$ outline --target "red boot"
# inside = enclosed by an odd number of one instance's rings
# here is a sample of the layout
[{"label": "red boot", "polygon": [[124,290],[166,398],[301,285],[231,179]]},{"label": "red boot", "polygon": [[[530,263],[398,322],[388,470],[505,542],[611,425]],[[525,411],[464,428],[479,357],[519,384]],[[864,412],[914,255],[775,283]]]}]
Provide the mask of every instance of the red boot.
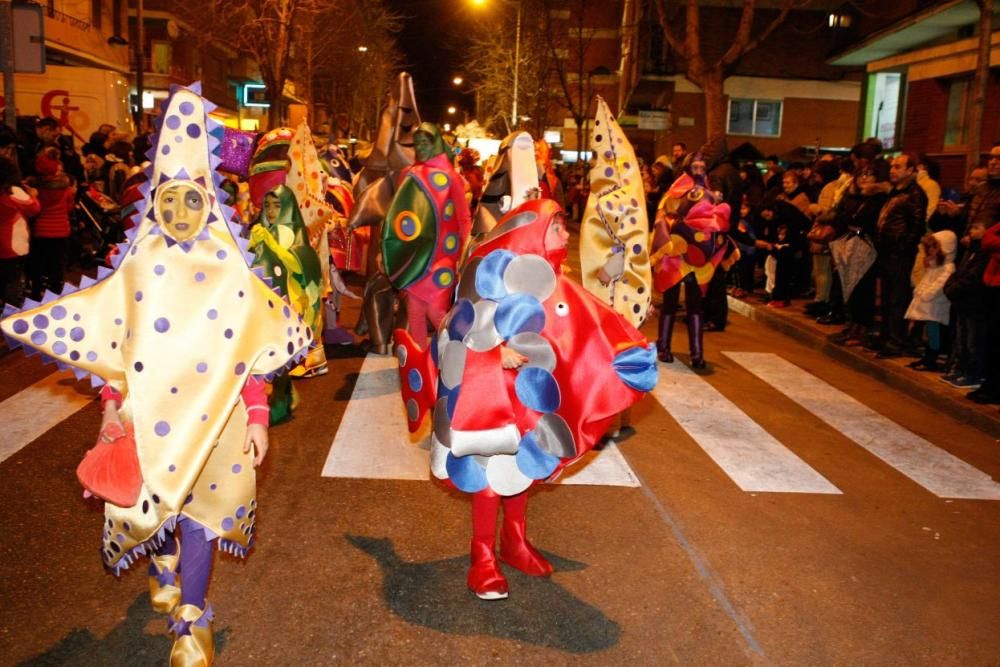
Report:
[{"label": "red boot", "polygon": [[470,556],[471,564],[467,578],[468,587],[480,598],[486,600],[494,600],[508,598],[508,585],[499,567],[494,551],[496,536],[496,524],[500,498],[489,489],[474,494],[472,500],[473,538],[471,544]]},{"label": "red boot", "polygon": [[527,491],[517,495],[503,498],[504,515],[501,536],[500,558],[505,563],[531,576],[548,577],[553,571],[553,567],[528,541],[526,537],[526,521]]}]

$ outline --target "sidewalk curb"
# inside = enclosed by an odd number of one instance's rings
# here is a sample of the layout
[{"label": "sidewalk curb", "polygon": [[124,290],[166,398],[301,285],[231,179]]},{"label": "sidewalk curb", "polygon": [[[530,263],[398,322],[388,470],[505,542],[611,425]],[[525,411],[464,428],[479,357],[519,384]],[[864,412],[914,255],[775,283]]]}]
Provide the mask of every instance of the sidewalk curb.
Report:
[{"label": "sidewalk curb", "polygon": [[[796,317],[769,311],[766,306],[756,306],[727,295],[729,307],[731,311],[760,323],[780,333],[806,344],[836,361],[872,377],[936,409],[942,410],[995,438],[1000,440],[1000,413],[995,405],[981,406],[966,399],[964,395],[942,385],[940,389],[915,377],[915,373],[893,364],[880,361],[858,348],[842,347],[831,343],[823,332],[815,330]],[[935,379],[934,384],[941,384]]]}]

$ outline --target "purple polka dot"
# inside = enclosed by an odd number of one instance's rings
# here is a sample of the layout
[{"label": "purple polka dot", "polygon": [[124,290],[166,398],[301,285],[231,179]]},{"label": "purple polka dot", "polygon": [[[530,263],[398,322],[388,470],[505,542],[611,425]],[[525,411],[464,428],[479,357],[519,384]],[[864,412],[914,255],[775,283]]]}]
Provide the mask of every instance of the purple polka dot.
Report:
[{"label": "purple polka dot", "polygon": [[118,533],[115,538],[119,543],[124,543],[126,538],[124,534],[120,533]]},{"label": "purple polka dot", "polygon": [[246,367],[245,363],[241,362],[239,362],[235,367],[234,371],[236,375],[241,375],[245,372]]},{"label": "purple polka dot", "polygon": [[233,473],[234,474],[238,474],[241,472],[242,468],[241,464],[238,463],[233,465],[231,469]]},{"label": "purple polka dot", "polygon": [[294,346],[292,342],[287,343],[287,350],[288,354],[292,354],[294,351]]},{"label": "purple polka dot", "polygon": [[192,102],[184,101],[179,106],[180,113],[186,116],[191,115],[194,111],[194,106]]},{"label": "purple polka dot", "polygon": [[54,334],[58,337],[61,338],[65,336],[66,335],[66,331],[63,327],[59,327],[54,330]]},{"label": "purple polka dot", "polygon": [[169,129],[173,130],[177,130],[181,124],[181,120],[179,116],[175,115],[170,115],[165,119],[165,124]]},{"label": "purple polka dot", "polygon": [[16,334],[23,334],[27,332],[29,328],[28,323],[24,320],[17,320],[13,325],[13,329]]},{"label": "purple polka dot", "polygon": [[87,360],[91,362],[95,362],[97,360],[98,356],[96,352],[94,351],[89,351],[86,356]]},{"label": "purple polka dot", "polygon": [[134,365],[134,369],[138,372],[142,371],[144,366],[143,365],[141,361],[137,361]]},{"label": "purple polka dot", "polygon": [[637,224],[637,218],[633,216],[629,219],[630,224]]},{"label": "purple polka dot", "polygon": [[209,488],[213,491],[217,489],[217,484],[213,483],[211,483]]},{"label": "purple polka dot", "polygon": [[79,342],[83,340],[85,336],[85,330],[80,327],[75,327],[70,330],[70,336],[71,340],[75,342]]},{"label": "purple polka dot", "polygon": [[614,153],[610,150],[606,150],[604,154],[605,158],[609,159],[613,158]]},{"label": "purple polka dot", "polygon": [[133,256],[135,256],[137,254],[138,250],[138,246],[132,246],[130,250],[130,254]]},{"label": "purple polka dot", "polygon": [[208,367],[206,362],[199,362],[196,367],[197,372],[200,373],[204,373],[206,372]]},{"label": "purple polka dot", "polygon": [[629,162],[622,163],[625,170],[629,170],[631,167]]},{"label": "purple polka dot", "polygon": [[170,426],[168,422],[164,421],[158,421],[154,427],[154,431],[158,436],[163,437],[170,433]]},{"label": "purple polka dot", "polygon": [[270,300],[269,298],[268,303],[269,308],[273,309],[274,308],[274,304],[273,300]]},{"label": "purple polka dot", "polygon": [[221,524],[221,528],[225,531],[230,531],[234,527],[234,521],[231,517],[227,517],[222,520]]},{"label": "purple polka dot", "polygon": [[237,519],[243,519],[246,514],[247,510],[245,506],[241,506],[236,509],[235,515]]},{"label": "purple polka dot", "polygon": [[62,355],[66,353],[67,347],[65,343],[61,341],[56,341],[53,346],[53,351],[55,354]]},{"label": "purple polka dot", "polygon": [[217,251],[216,255],[219,260],[224,260],[227,256],[227,252],[223,249],[221,249]]},{"label": "purple polka dot", "polygon": [[287,305],[283,307],[283,314],[286,319],[291,317],[291,312],[288,306]]},{"label": "purple polka dot", "polygon": [[640,244],[635,244],[633,247],[633,253],[638,255],[642,252],[643,248],[644,247]]},{"label": "purple polka dot", "polygon": [[50,313],[52,318],[56,320],[60,320],[64,319],[67,313],[65,307],[61,305],[56,305],[51,309]]},{"label": "purple polka dot", "polygon": [[224,334],[225,338],[230,339],[233,337],[233,330],[227,328],[224,332]]},{"label": "purple polka dot", "polygon": [[179,144],[180,143],[181,143],[183,139],[180,135],[176,135],[174,138],[174,142]]},{"label": "purple polka dot", "polygon": [[189,504],[194,501],[193,500],[193,493],[189,493],[185,500],[183,504],[185,505]]},{"label": "purple polka dot", "polygon": [[160,317],[155,320],[154,325],[155,330],[160,333],[164,333],[169,330],[170,324],[167,318]]},{"label": "purple polka dot", "polygon": [[306,338],[309,339],[311,338],[312,334],[312,333],[311,329],[307,329],[306,332]]},{"label": "purple polka dot", "polygon": [[119,325],[118,326],[122,325],[123,321],[121,318],[116,318],[114,321],[115,325]]},{"label": "purple polka dot", "polygon": [[165,155],[169,155],[171,151],[171,147],[168,145],[163,145],[161,149],[161,154]]},{"label": "purple polka dot", "polygon": [[304,341],[303,338],[299,337],[297,340],[298,345],[300,348],[304,345]]},{"label": "purple polka dot", "polygon": [[208,416],[207,414],[203,414],[201,417],[201,421],[203,421],[203,422],[208,420]]},{"label": "purple polka dot", "polygon": [[161,264],[157,264],[154,268],[154,273],[157,275],[163,275],[165,272],[165,267]]},{"label": "purple polka dot", "polygon": [[195,274],[194,278],[195,278],[196,282],[201,282],[205,280],[205,273],[200,271]]},{"label": "purple polka dot", "polygon": [[140,302],[142,301],[143,295],[142,291],[136,291],[134,295],[135,301]]},{"label": "purple polka dot", "polygon": [[73,361],[77,361],[80,357],[80,353],[75,350],[70,352],[69,358]]},{"label": "purple polka dot", "polygon": [[114,341],[111,342],[111,347],[112,349],[116,349],[118,345],[118,343]]},{"label": "purple polka dot", "polygon": [[43,345],[47,339],[47,335],[42,331],[35,331],[31,334],[30,341],[36,345]]},{"label": "purple polka dot", "polygon": [[241,289],[238,293],[238,295],[241,299],[242,298],[244,297],[244,293]]},{"label": "purple polka dot", "polygon": [[187,126],[186,131],[187,135],[193,139],[198,138],[201,134],[201,128],[196,124],[192,123]]},{"label": "purple polka dot", "polygon": [[613,168],[609,167],[608,166],[605,170],[605,176],[610,178],[611,177],[612,177],[614,173]]},{"label": "purple polka dot", "polygon": [[293,329],[290,325],[287,329],[286,333],[289,338],[291,337],[293,332]]},{"label": "purple polka dot", "polygon": [[172,395],[173,394],[177,394],[178,392],[178,388],[176,387],[171,387],[170,391]]},{"label": "purple polka dot", "polygon": [[168,470],[169,472],[173,472],[176,471],[176,465],[172,464],[168,466]]},{"label": "purple polka dot", "polygon": [[211,309],[207,312],[207,316],[210,320],[214,320],[218,318],[218,313],[216,309]]},{"label": "purple polka dot", "polygon": [[75,321],[79,322],[81,318],[80,314],[74,314],[72,319]]}]

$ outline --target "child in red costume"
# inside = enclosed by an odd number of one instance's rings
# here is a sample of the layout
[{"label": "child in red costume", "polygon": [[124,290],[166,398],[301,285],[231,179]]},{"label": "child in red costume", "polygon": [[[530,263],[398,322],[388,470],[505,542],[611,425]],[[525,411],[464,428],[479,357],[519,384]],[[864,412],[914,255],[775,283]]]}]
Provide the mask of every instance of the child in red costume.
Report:
[{"label": "child in red costume", "polygon": [[644,337],[618,314],[561,273],[568,241],[562,209],[552,200],[530,200],[509,213],[469,253],[459,285],[457,299],[430,346],[433,365],[405,333],[397,329],[401,373],[411,430],[417,429],[426,409],[434,405],[431,463],[433,475],[472,495],[473,534],[468,585],[482,600],[507,598],[508,587],[495,555],[497,513],[503,503],[500,558],[505,564],[533,576],[548,576],[553,567],[526,539],[527,490],[538,481],[551,480],[594,446],[617,414],[636,402],[657,383],[656,357]]}]

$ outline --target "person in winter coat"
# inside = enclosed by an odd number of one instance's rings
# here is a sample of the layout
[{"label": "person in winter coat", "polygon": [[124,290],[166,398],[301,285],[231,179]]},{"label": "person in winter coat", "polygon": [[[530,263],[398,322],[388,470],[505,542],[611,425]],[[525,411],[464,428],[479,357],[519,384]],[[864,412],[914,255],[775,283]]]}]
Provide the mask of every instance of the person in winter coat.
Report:
[{"label": "person in winter coat", "polygon": [[0,156],[0,296],[3,304],[19,304],[21,300],[20,288],[22,278],[24,259],[29,250],[30,238],[28,219],[37,214],[40,208],[37,199],[35,190],[21,183],[19,172],[15,161]]},{"label": "person in winter coat", "polygon": [[36,178],[35,183],[38,189],[38,199],[41,209],[32,226],[32,238],[27,270],[32,297],[39,301],[46,289],[58,294],[62,291],[70,226],[69,214],[73,206],[75,194],[74,182],[64,171],[58,152],[51,146],[40,151],[35,161]]},{"label": "person in winter coat", "polygon": [[949,325],[951,305],[944,291],[944,287],[948,279],[955,271],[954,259],[957,247],[957,238],[953,232],[946,230],[926,235],[921,241],[924,251],[924,269],[919,283],[914,286],[912,300],[905,314],[906,319],[912,322],[926,322],[927,344],[924,357],[907,365],[912,369],[926,371],[939,371],[937,360],[941,347],[941,325]]},{"label": "person in winter coat", "polygon": [[945,294],[951,302],[955,325],[955,334],[953,351],[954,367],[952,372],[942,377],[942,380],[955,387],[966,389],[975,389],[981,386],[985,372],[986,334],[987,314],[982,307],[986,289],[983,278],[989,256],[981,250],[981,242],[986,230],[986,223],[975,220],[969,227],[969,234],[962,240],[962,244],[967,246],[954,274],[950,276],[944,287]]},{"label": "person in winter coat", "polygon": [[984,221],[988,226],[981,243],[981,250],[990,256],[982,278],[987,290],[982,304],[988,318],[986,338],[987,343],[985,379],[981,387],[969,393],[966,397],[978,403],[991,404],[1000,403],[1000,344],[996,341],[1000,341],[1000,215],[997,207],[1000,202],[1000,142],[992,147],[987,165],[988,181],[980,189],[970,206],[976,206],[977,215],[971,219]]}]

